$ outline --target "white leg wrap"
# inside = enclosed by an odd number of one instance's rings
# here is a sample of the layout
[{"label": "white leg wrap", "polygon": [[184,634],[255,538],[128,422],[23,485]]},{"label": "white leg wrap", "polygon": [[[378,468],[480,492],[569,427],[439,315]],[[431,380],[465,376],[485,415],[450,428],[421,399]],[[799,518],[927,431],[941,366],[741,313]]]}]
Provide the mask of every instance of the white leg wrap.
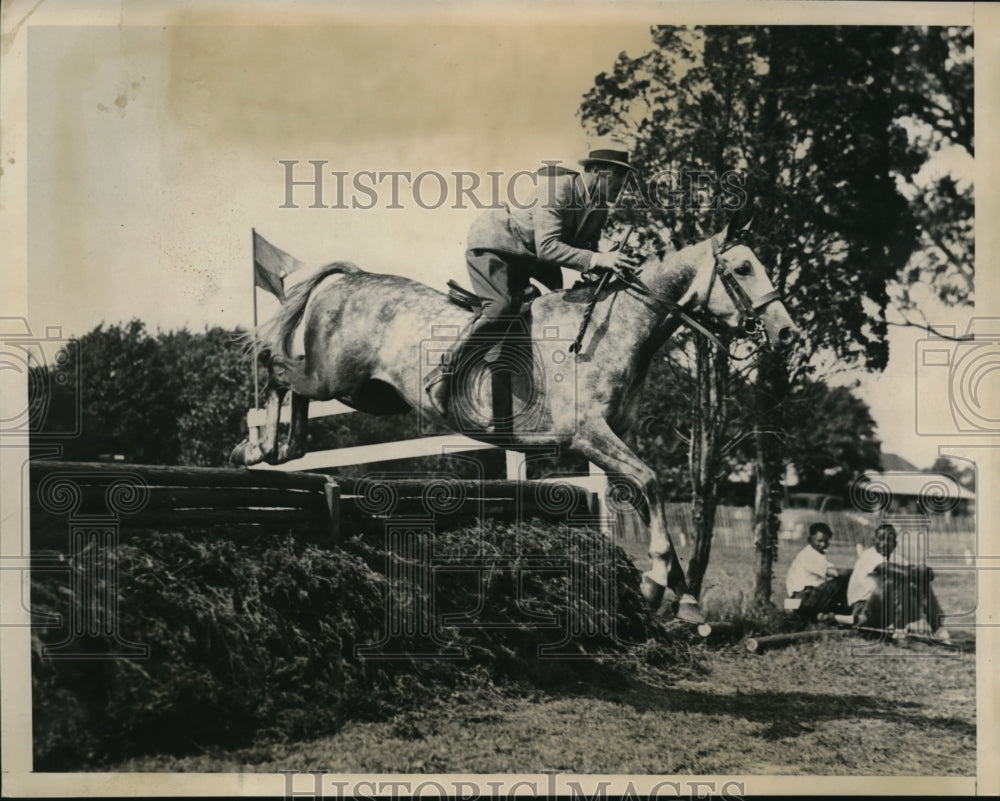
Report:
[{"label": "white leg wrap", "polygon": [[643,574],[647,577],[664,588],[667,586],[667,564],[662,560],[654,558],[651,562],[651,568]]}]

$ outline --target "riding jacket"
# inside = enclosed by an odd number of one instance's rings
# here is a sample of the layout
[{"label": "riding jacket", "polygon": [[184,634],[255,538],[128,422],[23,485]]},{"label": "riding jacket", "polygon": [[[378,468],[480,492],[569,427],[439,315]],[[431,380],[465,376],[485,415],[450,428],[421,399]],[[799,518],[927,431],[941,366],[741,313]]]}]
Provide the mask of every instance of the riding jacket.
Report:
[{"label": "riding jacket", "polygon": [[513,256],[534,258],[538,263],[538,270],[543,273],[558,272],[558,268],[565,267],[583,271],[589,268],[609,212],[608,205],[591,196],[580,173],[557,165],[547,165],[536,172],[537,181],[531,199],[525,202],[503,204],[500,208],[489,209],[477,218],[470,229],[467,246],[470,251],[485,250]]}]

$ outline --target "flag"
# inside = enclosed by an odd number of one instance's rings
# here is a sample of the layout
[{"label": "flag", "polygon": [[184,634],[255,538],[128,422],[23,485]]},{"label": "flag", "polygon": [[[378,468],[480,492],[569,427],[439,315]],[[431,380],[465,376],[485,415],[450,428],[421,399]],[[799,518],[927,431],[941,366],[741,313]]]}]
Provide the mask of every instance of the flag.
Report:
[{"label": "flag", "polygon": [[273,245],[254,231],[253,236],[255,286],[270,292],[280,299],[284,298],[284,278],[289,274],[303,267],[304,263]]}]

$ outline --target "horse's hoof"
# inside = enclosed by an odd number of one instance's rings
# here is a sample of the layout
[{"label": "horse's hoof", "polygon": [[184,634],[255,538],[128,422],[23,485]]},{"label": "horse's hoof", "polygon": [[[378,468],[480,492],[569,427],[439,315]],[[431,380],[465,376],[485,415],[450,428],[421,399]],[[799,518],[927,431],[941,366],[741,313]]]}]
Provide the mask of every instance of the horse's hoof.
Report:
[{"label": "horse's hoof", "polygon": [[258,447],[250,444],[248,440],[247,439],[235,446],[229,457],[230,464],[234,466],[250,466],[258,463],[262,461],[263,455]]},{"label": "horse's hoof", "polygon": [[248,441],[244,440],[233,448],[228,459],[230,465],[235,466],[244,466],[246,463],[246,451],[249,445]]},{"label": "horse's hoof", "polygon": [[663,600],[666,588],[652,579],[645,572],[642,577],[641,586],[641,591],[650,608],[654,612],[658,610]]},{"label": "horse's hoof", "polygon": [[692,596],[684,595],[677,606],[676,619],[696,625],[700,625],[706,623],[706,619],[701,611],[697,602]]}]

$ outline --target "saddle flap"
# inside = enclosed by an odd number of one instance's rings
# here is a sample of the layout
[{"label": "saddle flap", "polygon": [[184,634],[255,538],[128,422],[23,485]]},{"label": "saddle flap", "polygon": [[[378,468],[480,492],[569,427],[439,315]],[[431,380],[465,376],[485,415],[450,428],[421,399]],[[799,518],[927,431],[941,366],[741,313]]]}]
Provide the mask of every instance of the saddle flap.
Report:
[{"label": "saddle flap", "polygon": [[476,310],[480,308],[482,301],[480,297],[465,289],[454,280],[447,281],[448,290],[448,297],[451,302],[467,310]]}]

